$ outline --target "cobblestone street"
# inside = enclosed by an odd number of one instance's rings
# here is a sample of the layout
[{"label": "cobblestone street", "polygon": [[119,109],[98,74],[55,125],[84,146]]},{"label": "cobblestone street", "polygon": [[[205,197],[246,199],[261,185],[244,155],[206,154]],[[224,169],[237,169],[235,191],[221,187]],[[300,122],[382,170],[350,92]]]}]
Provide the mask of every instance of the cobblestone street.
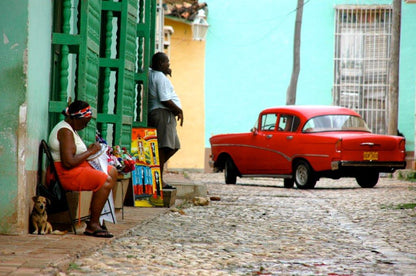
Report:
[{"label": "cobblestone street", "polygon": [[361,189],[354,179],[331,180],[327,179],[319,180],[314,190],[284,189],[282,179],[238,179],[237,185],[225,185],[222,174],[187,173],[192,182],[206,184],[210,196],[220,197],[220,201],[211,201],[208,206],[197,206],[187,203],[159,216],[155,219],[132,229],[130,235],[117,239],[91,255],[81,258],[71,265],[68,275],[416,275],[416,210],[404,204],[416,203],[416,183],[382,177],[374,189]]}]

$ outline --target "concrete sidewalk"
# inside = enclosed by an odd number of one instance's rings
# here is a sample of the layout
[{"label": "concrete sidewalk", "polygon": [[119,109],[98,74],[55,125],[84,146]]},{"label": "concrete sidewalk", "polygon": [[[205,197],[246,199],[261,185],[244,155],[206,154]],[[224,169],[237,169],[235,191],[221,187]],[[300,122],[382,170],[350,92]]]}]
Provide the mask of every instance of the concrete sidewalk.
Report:
[{"label": "concrete sidewalk", "polygon": [[[68,233],[64,235],[34,235],[30,234],[17,236],[0,235],[0,275],[56,275],[60,271],[65,271],[68,266],[75,260],[81,256],[90,254],[99,248],[109,243],[113,240],[124,236],[128,234],[129,230],[156,217],[165,212],[169,212],[169,208],[141,208],[124,206],[124,218],[123,220],[121,210],[116,210],[117,224],[105,223],[110,231],[115,237],[110,239],[92,237],[81,234]],[[176,186],[179,194],[186,194],[186,197],[199,196],[201,191],[206,194],[206,190],[199,187],[195,188],[199,184],[193,184],[180,173],[167,173],[165,176],[167,182],[172,185]],[[188,191],[196,191],[196,195]]]}]

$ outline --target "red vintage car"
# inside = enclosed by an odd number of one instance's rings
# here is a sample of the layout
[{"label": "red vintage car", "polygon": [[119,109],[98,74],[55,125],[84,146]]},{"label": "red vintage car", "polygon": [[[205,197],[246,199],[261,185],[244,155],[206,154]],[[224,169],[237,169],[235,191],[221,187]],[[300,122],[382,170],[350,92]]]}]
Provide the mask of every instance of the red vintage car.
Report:
[{"label": "red vintage car", "polygon": [[364,188],[372,188],[377,184],[380,172],[392,173],[396,170],[405,168],[405,137],[397,136],[372,134],[362,117],[354,111],[346,108],[333,106],[284,106],[265,109],[260,113],[255,127],[249,133],[227,134],[215,135],[210,138],[211,150],[211,163],[215,171],[224,171],[225,180],[226,184],[236,184],[237,176],[242,177],[246,176],[277,177],[284,178],[284,187],[292,188],[296,182],[297,188],[304,189],[314,188],[317,181],[322,177],[337,179],[344,177],[354,177],[359,185]]}]

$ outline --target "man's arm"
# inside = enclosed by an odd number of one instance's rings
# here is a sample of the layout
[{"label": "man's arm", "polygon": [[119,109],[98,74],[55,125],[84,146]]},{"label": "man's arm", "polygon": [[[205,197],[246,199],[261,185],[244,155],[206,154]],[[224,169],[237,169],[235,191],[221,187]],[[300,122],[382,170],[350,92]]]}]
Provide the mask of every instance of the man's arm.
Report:
[{"label": "man's arm", "polygon": [[183,113],[182,109],[177,106],[172,100],[167,100],[169,101],[162,101],[162,104],[168,108],[177,118],[180,122],[180,126],[184,125],[183,124]]}]

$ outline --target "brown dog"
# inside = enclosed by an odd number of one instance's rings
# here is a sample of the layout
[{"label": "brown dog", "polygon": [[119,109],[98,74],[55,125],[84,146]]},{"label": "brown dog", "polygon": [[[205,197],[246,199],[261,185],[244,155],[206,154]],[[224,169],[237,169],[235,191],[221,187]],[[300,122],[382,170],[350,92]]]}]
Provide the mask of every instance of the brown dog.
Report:
[{"label": "brown dog", "polygon": [[31,215],[31,221],[34,228],[34,232],[31,233],[34,234],[42,234],[40,235],[49,234],[64,234],[67,232],[62,232],[58,230],[53,231],[52,229],[52,225],[47,221],[48,218],[46,210],[46,206],[50,203],[49,199],[46,198],[42,196],[35,196],[31,198],[34,202],[34,206]]}]

